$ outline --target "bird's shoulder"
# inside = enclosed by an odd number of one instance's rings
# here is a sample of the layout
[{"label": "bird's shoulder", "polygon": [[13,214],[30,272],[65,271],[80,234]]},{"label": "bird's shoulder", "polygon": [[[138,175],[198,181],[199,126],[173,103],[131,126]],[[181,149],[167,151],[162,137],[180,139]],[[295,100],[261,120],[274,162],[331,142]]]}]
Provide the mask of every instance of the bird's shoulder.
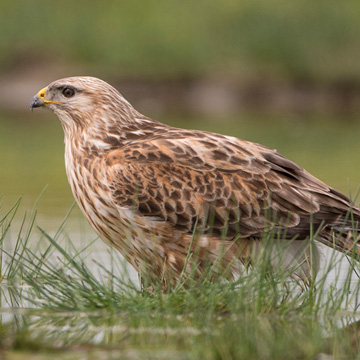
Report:
[{"label": "bird's shoulder", "polygon": [[186,170],[205,173],[222,173],[245,182],[246,187],[250,186],[250,190],[260,186],[259,181],[265,181],[268,189],[273,192],[290,187],[316,192],[321,191],[328,192],[330,188],[324,183],[309,173],[299,165],[283,156],[275,150],[260,144],[234,137],[205,131],[181,129],[170,127],[160,127],[158,131],[154,131],[127,143],[122,146],[107,152],[106,163],[111,172],[115,172],[130,166],[133,170],[152,169],[157,173],[162,171],[167,172],[173,169],[184,171]]},{"label": "bird's shoulder", "polygon": [[109,167],[116,167],[128,163],[136,164],[145,163],[149,166],[160,163],[165,164],[169,164],[196,169],[208,170],[231,171],[240,171],[241,168],[246,168],[254,172],[262,172],[267,170],[266,161],[263,155],[264,152],[277,152],[261,145],[230,136],[223,135],[204,131],[170,128],[165,131],[155,132],[126,143],[116,149],[114,149],[107,154],[107,163]]}]

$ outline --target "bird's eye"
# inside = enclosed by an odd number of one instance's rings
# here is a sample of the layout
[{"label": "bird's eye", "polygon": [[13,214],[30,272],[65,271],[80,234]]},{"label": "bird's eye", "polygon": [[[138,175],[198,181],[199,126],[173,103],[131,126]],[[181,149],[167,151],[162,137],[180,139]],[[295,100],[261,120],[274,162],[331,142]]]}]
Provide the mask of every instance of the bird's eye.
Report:
[{"label": "bird's eye", "polygon": [[65,88],[62,90],[62,94],[66,97],[69,98],[73,96],[74,96],[75,92],[72,88]]}]

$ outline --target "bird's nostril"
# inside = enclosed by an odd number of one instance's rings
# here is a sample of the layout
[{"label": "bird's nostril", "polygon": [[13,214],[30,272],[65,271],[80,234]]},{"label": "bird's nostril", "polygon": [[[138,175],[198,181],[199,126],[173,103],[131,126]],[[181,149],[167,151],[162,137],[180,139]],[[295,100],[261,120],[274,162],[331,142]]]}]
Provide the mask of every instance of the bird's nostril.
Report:
[{"label": "bird's nostril", "polygon": [[37,95],[38,95],[39,98],[44,99],[45,99],[46,90],[45,88],[41,90],[40,90]]}]

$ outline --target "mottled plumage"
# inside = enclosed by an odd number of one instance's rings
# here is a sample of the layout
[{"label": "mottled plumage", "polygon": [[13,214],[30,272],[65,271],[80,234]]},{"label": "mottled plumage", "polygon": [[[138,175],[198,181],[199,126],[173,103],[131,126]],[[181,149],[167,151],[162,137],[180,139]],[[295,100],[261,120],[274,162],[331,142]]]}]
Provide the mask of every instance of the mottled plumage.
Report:
[{"label": "mottled plumage", "polygon": [[202,131],[179,129],[151,120],[135,110],[118,91],[105,82],[91,77],[74,77],[55,81],[42,90],[32,99],[31,107],[47,106],[59,117],[65,133],[65,159],[67,176],[75,198],[91,225],[103,240],[117,248],[136,269],[152,281],[164,277],[164,288],[170,282],[175,283],[184,266],[191,242],[194,252],[186,271],[196,264],[198,273],[221,256],[220,268],[228,268],[230,277],[240,273],[242,263],[248,264],[257,257],[263,246],[262,238],[271,231],[283,246],[282,255],[271,249],[273,263],[282,262],[285,267],[295,267],[294,274],[305,280],[311,278],[311,270],[316,267],[316,250],[310,251],[310,235],[317,233],[316,240],[343,252],[350,252],[358,259],[360,252],[356,240],[360,216],[360,209],[352,205],[348,197],[326,185],[299,166],[269,148],[233,137]]}]

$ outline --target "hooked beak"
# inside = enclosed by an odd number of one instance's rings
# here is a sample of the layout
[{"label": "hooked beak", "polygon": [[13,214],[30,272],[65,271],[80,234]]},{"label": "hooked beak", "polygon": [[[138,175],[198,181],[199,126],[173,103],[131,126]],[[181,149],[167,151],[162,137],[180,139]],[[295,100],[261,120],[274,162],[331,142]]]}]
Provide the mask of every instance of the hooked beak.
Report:
[{"label": "hooked beak", "polygon": [[35,95],[31,100],[30,105],[30,109],[32,112],[34,107],[35,108],[40,107],[44,105],[44,101],[40,98],[39,99],[38,95]]},{"label": "hooked beak", "polygon": [[64,103],[48,100],[45,99],[46,92],[46,88],[44,88],[38,92],[31,100],[30,105],[30,110],[33,111],[33,108],[41,107],[46,105],[47,104],[51,103],[55,104],[59,104],[60,105]]}]

